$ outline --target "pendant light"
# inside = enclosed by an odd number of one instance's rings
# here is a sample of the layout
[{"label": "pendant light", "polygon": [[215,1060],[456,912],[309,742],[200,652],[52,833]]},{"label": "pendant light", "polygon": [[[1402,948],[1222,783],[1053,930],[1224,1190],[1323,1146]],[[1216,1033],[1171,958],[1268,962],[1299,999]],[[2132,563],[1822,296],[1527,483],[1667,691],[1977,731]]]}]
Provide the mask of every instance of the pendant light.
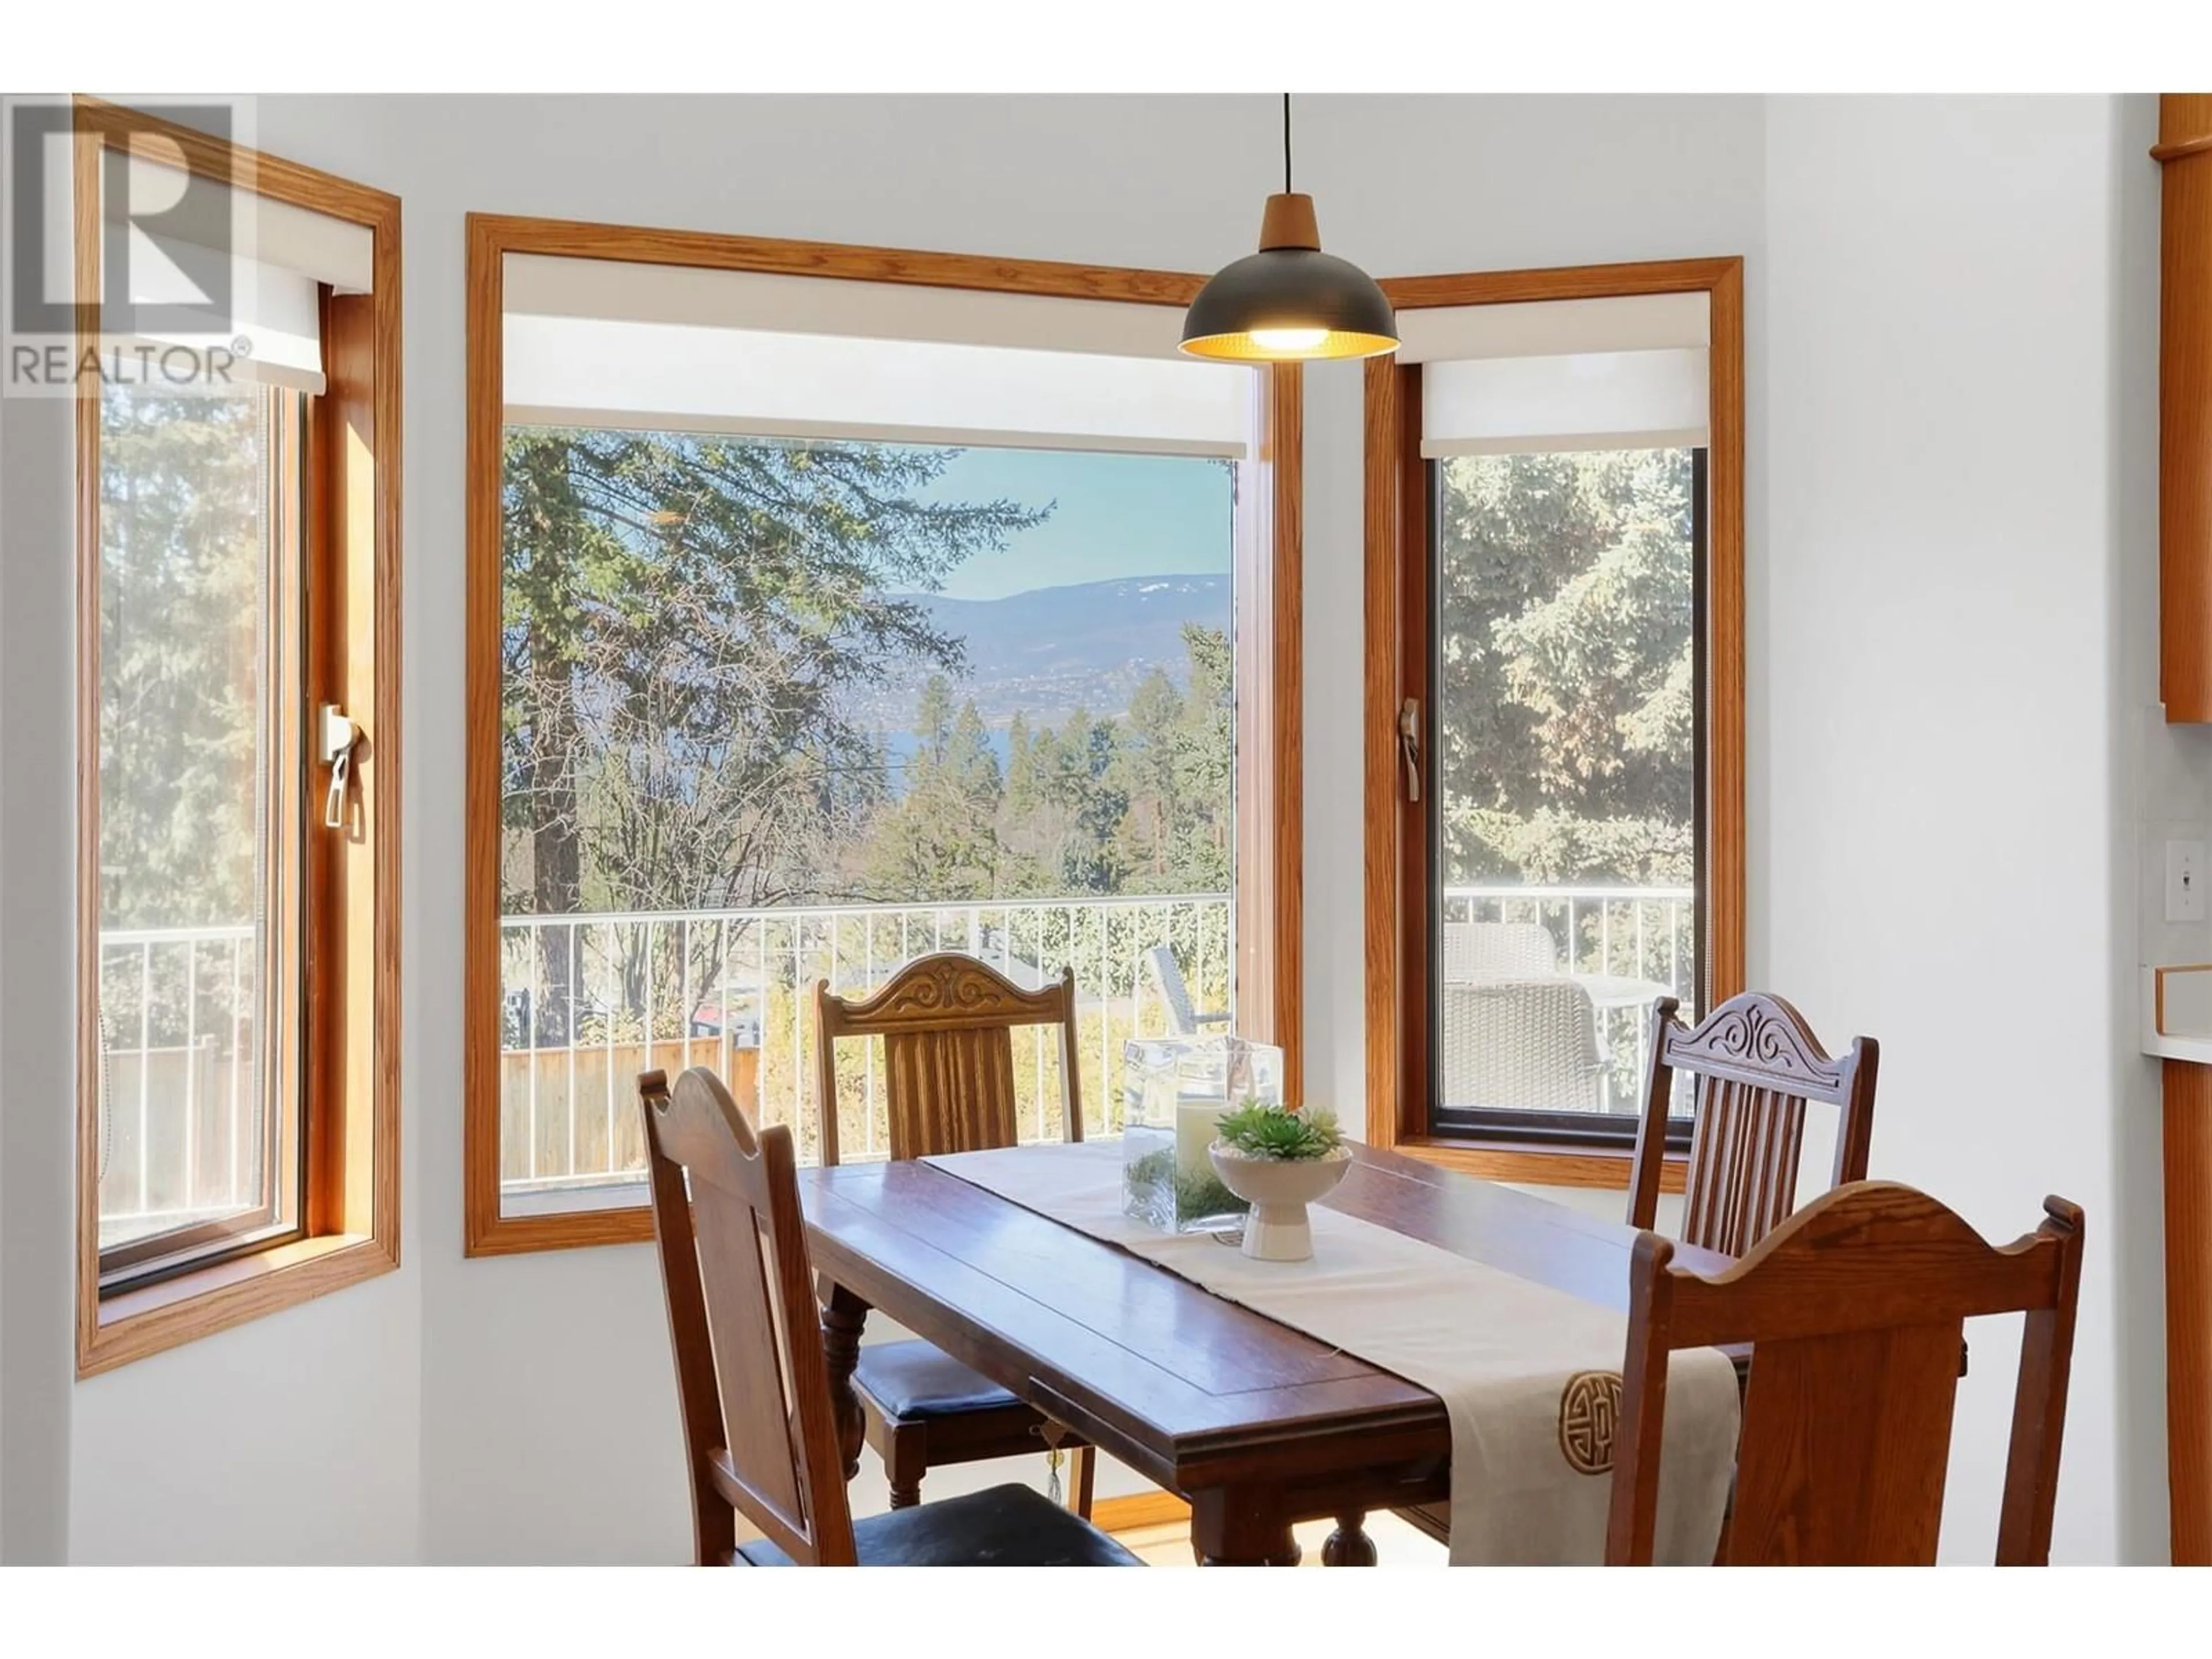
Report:
[{"label": "pendant light", "polygon": [[1290,94],[1283,100],[1285,189],[1266,201],[1258,252],[1226,265],[1205,284],[1187,313],[1181,343],[1183,353],[1210,359],[1245,362],[1275,362],[1371,356],[1394,351],[1399,344],[1393,308],[1374,280],[1352,264],[1322,252],[1311,196],[1291,192]]}]

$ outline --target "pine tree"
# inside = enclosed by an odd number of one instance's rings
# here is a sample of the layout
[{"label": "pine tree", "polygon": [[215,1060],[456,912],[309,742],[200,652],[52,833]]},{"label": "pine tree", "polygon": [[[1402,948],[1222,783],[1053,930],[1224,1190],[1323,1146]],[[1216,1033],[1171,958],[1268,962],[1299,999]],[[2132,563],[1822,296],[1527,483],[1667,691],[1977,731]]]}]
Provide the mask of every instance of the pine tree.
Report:
[{"label": "pine tree", "polygon": [[1455,458],[1439,466],[1437,756],[1447,882],[1497,878],[1680,883],[1691,878],[1692,701],[1690,455],[1676,450]]}]

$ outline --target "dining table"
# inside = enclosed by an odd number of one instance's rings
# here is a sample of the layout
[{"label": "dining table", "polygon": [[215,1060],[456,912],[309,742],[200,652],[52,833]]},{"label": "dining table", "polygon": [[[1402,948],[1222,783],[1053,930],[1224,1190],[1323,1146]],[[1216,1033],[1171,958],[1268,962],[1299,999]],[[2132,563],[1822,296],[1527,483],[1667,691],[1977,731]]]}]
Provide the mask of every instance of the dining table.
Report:
[{"label": "dining table", "polygon": [[[799,1172],[841,1444],[848,1478],[859,1467],[864,1420],[852,1379],[870,1311],[928,1340],[1138,1474],[1189,1502],[1193,1547],[1202,1565],[1297,1565],[1296,1522],[1333,1519],[1324,1563],[1371,1565],[1376,1551],[1363,1526],[1368,1514],[1394,1509],[1434,1528],[1451,1495],[1451,1432],[1443,1401],[1415,1383],[1220,1297],[1171,1272],[922,1161],[820,1167]],[[1626,1313],[1635,1229],[1516,1189],[1362,1145],[1326,1206],[1606,1309]],[[1677,1247],[1675,1262],[1706,1272],[1727,1264],[1713,1252]],[[1024,1153],[1048,1158],[1073,1149],[1039,1145]]]}]

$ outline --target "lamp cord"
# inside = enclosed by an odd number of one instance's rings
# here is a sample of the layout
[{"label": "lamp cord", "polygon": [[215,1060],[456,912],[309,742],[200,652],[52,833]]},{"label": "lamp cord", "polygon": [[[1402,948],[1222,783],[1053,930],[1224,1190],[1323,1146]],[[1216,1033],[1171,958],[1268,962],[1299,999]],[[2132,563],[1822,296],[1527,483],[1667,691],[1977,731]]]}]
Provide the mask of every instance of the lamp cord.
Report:
[{"label": "lamp cord", "polygon": [[1286,91],[1283,95],[1283,116],[1285,174],[1284,193],[1291,194],[1291,94]]}]

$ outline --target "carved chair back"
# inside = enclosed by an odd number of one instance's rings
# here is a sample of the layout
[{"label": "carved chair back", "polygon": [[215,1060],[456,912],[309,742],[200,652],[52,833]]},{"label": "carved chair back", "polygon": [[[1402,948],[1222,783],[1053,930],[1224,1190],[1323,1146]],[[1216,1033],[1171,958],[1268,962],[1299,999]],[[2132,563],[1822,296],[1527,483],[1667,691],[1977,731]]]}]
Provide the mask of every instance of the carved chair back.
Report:
[{"label": "carved chair back", "polygon": [[1686,1182],[1682,1242],[1735,1256],[1747,1251],[1795,1209],[1808,1101],[1832,1103],[1840,1109],[1831,1186],[1866,1178],[1880,1048],[1874,1038],[1856,1037],[1841,1057],[1831,1059],[1796,1008],[1778,995],[1746,992],[1723,1003],[1692,1030],[1678,1019],[1676,999],[1663,996],[1654,1004],[1644,1103],[1632,1168],[1628,1222],[1643,1229],[1654,1225],[1676,1072],[1692,1078],[1694,1114]]},{"label": "carved chair back", "polygon": [[639,1077],[653,1218],[670,1322],[692,1490],[697,1565],[730,1565],[735,1546],[734,1514],[740,1513],[799,1565],[854,1565],[854,1543],[788,1127],[775,1125],[757,1132],[712,1071],[696,1066],[681,1074],[672,1093],[660,1070]]},{"label": "carved chair back", "polygon": [[826,979],[817,985],[817,1095],[822,1163],[835,1165],[840,1156],[834,1043],[842,1036],[883,1038],[890,1158],[905,1159],[1014,1146],[1018,1139],[1012,1034],[1017,1026],[1058,1024],[1066,1139],[1082,1139],[1073,970],[1065,969],[1057,982],[1032,992],[1024,989],[982,962],[961,952],[942,952],[915,958],[869,996],[851,1001],[833,994]]},{"label": "carved chair back", "polygon": [[1746,1257],[1708,1278],[1671,1263],[1675,1245],[1648,1231],[1638,1238],[1632,1261],[1631,1306],[1608,1523],[1608,1565],[1648,1565],[1653,1554],[1668,1356],[1674,1349],[1752,1344],[1731,1510],[1719,1553],[1720,1565],[1929,1565],[1936,1555],[1965,1318],[2014,1312],[2027,1314],[1996,1556],[1997,1565],[2048,1564],[2080,1276],[2082,1216],[2076,1206],[2054,1196],[2036,1233],[1994,1249],[1944,1205],[1906,1186],[1863,1181],[1831,1190],[1781,1224]]}]

